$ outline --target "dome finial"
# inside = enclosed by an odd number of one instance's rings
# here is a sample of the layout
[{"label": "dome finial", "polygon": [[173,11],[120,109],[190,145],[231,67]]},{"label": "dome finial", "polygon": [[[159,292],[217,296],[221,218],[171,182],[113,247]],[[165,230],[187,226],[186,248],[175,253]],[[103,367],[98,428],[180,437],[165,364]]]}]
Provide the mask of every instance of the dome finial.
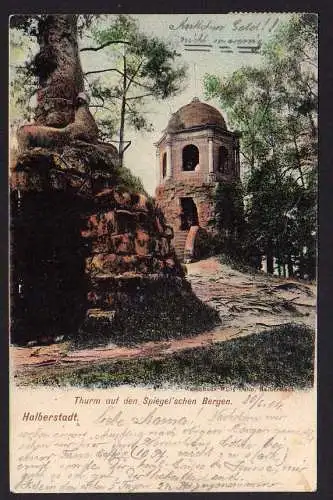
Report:
[{"label": "dome finial", "polygon": [[194,96],[192,100],[192,102],[200,102],[200,99],[196,96]]}]

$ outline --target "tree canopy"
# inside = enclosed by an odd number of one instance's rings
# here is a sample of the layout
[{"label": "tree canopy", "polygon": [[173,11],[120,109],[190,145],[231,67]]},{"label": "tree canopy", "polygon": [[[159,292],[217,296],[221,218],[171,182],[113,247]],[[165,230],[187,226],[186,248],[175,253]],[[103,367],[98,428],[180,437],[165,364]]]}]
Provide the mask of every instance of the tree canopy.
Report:
[{"label": "tree canopy", "polygon": [[94,27],[91,31],[93,45],[80,49],[83,53],[89,51],[103,51],[107,66],[86,72],[93,96],[98,100],[97,108],[103,130],[107,133],[111,128],[116,126],[119,139],[119,153],[121,161],[125,148],[125,129],[127,125],[136,130],[152,130],[152,124],[146,119],[144,107],[150,98],[159,99],[165,99],[179,92],[186,75],[186,69],[184,65],[177,65],[178,53],[167,46],[165,42],[156,37],[148,36],[139,30],[138,24],[131,16],[119,15],[112,21],[100,26]]},{"label": "tree canopy", "polygon": [[314,277],[315,269],[317,138],[317,34],[316,15],[294,15],[289,22],[282,24],[262,49],[263,63],[261,67],[243,67],[226,78],[215,75],[206,75],[204,82],[206,97],[218,99],[222,108],[227,111],[230,124],[242,131],[241,147],[242,163],[244,168],[245,210],[247,225],[248,248],[266,258],[268,270],[273,273],[274,261],[279,273],[288,270],[290,274]]}]

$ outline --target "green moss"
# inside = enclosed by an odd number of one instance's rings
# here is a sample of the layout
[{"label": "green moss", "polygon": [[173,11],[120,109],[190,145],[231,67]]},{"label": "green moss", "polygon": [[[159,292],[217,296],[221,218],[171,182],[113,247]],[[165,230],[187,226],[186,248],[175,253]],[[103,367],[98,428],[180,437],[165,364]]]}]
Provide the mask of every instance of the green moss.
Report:
[{"label": "green moss", "polygon": [[116,167],[116,173],[118,177],[118,189],[122,187],[126,190],[133,193],[140,193],[146,195],[150,200],[150,198],[146,191],[140,178],[134,175],[128,168],[124,167]]}]

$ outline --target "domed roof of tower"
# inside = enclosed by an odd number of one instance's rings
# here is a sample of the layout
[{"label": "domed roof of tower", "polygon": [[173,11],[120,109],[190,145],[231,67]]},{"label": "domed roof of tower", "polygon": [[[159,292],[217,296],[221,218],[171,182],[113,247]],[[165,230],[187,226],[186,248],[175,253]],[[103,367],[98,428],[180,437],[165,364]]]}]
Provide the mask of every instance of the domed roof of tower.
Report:
[{"label": "domed roof of tower", "polygon": [[167,131],[172,133],[195,127],[208,125],[217,126],[223,129],[227,129],[225,121],[221,113],[217,109],[212,106],[200,101],[197,97],[194,97],[190,103],[182,107],[171,116],[167,127]]}]

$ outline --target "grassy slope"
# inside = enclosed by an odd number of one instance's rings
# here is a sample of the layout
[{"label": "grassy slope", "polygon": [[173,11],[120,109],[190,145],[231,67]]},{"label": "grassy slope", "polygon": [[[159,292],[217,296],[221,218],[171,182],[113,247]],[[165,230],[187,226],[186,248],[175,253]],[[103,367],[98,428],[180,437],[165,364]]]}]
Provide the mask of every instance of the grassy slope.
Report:
[{"label": "grassy slope", "polygon": [[313,385],[314,332],[304,326],[289,324],[266,332],[212,345],[204,348],[189,349],[162,359],[150,359],[124,360],[105,363],[94,366],[67,369],[62,372],[50,370],[41,374],[26,373],[20,384],[72,385],[86,387],[110,387],[126,384],[151,386],[156,388],[167,385],[175,385],[187,388],[196,388],[201,386],[222,387],[226,388],[232,386],[240,388],[250,385],[261,385],[273,388],[305,388]]}]

